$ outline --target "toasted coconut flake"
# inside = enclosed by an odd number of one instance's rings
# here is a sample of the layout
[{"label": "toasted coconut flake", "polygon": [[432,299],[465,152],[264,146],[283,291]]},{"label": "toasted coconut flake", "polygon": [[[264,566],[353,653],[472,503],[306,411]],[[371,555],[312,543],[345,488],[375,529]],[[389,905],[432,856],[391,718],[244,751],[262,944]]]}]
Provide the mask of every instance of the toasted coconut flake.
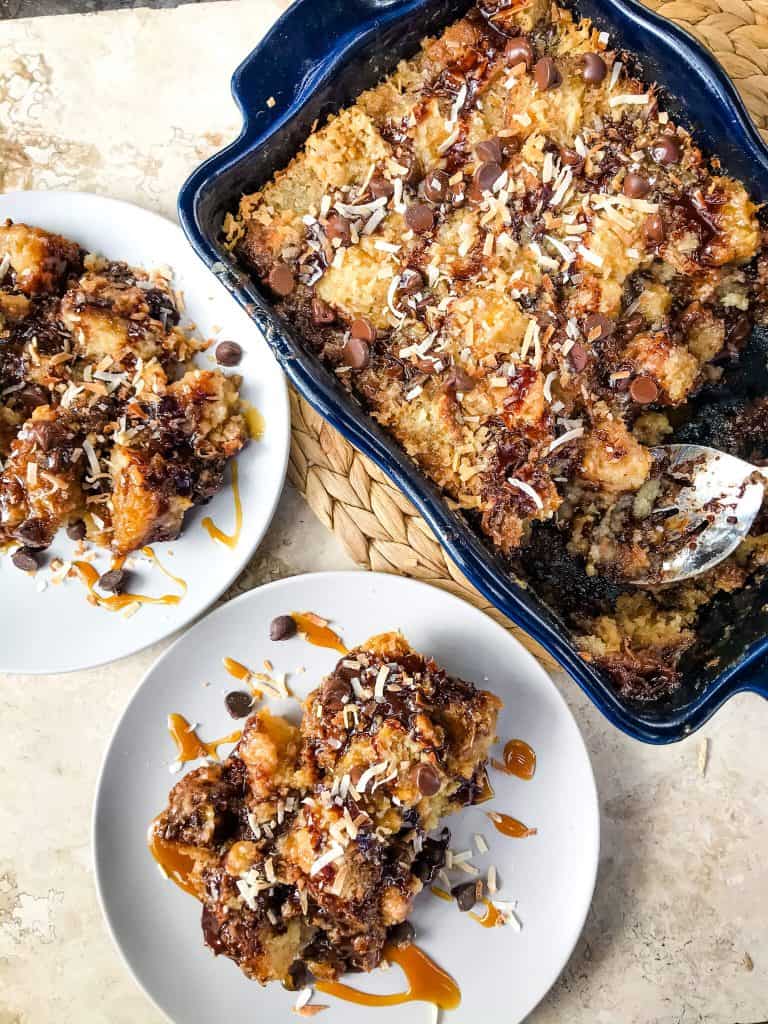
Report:
[{"label": "toasted coconut flake", "polygon": [[310,869],[310,877],[314,877],[318,873],[325,867],[343,856],[344,850],[342,845],[334,844],[323,854],[314,861]]},{"label": "toasted coconut flake", "polygon": [[573,440],[580,438],[584,435],[584,427],[580,426],[567,431],[550,443],[548,451],[550,453]]},{"label": "toasted coconut flake", "polygon": [[484,854],[488,852],[489,848],[487,843],[483,835],[475,832],[474,837],[474,841],[477,849],[480,854]]},{"label": "toasted coconut flake", "polygon": [[536,491],[530,484],[515,477],[507,477],[507,483],[523,492],[533,501],[538,510],[542,510],[544,507],[542,499]]},{"label": "toasted coconut flake", "polygon": [[494,865],[490,865],[487,872],[487,882],[486,882],[489,894],[494,895],[497,891],[497,873]]}]

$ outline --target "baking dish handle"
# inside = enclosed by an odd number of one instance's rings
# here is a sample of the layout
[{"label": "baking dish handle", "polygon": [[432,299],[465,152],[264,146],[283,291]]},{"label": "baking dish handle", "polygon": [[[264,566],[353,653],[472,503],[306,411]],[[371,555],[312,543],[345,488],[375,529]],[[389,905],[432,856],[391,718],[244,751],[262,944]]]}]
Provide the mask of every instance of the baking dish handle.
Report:
[{"label": "baking dish handle", "polygon": [[739,673],[736,679],[736,685],[733,692],[753,692],[768,700],[768,652],[744,669],[743,673]]}]

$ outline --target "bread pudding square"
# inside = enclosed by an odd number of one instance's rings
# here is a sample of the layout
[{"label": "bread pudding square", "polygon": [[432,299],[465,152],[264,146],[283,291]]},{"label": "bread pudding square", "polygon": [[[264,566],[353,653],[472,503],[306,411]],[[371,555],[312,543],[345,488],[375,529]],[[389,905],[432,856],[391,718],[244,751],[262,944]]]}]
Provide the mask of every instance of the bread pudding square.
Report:
[{"label": "bread pudding square", "polygon": [[300,987],[309,976],[329,980],[346,971],[369,971],[379,964],[389,935],[409,916],[415,896],[443,865],[449,830],[430,838],[442,817],[478,799],[501,702],[494,695],[450,676],[431,659],[416,653],[398,632],[375,636],[348,654],[306,699],[298,727],[262,708],[249,718],[235,751],[224,762],[193,770],[171,790],[168,806],[153,823],[151,836],[190,859],[186,885],[202,901],[202,930],[209,948],[234,960],[246,975],[262,983],[279,979],[289,987]]}]

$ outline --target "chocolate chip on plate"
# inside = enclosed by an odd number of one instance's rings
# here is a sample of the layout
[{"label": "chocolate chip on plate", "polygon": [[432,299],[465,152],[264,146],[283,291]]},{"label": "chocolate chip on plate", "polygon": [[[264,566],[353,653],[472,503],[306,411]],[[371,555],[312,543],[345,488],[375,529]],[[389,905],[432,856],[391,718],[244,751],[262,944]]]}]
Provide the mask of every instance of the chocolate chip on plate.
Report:
[{"label": "chocolate chip on plate", "polygon": [[498,179],[504,173],[502,168],[498,162],[484,162],[479,165],[476,170],[473,177],[474,183],[478,189],[482,192],[490,191]]},{"label": "chocolate chip on plate", "polygon": [[648,216],[644,224],[644,233],[647,240],[652,243],[657,244],[662,242],[665,237],[665,231],[663,219],[659,213],[655,213]]},{"label": "chocolate chip on plate", "polygon": [[434,203],[440,203],[445,200],[447,191],[449,186],[449,177],[446,172],[439,170],[435,170],[428,173],[424,180],[424,194],[425,198]]},{"label": "chocolate chip on plate", "polygon": [[100,576],[98,582],[99,588],[105,592],[117,594],[121,593],[124,589],[127,578],[127,574],[124,570],[118,569],[114,569],[108,571]]},{"label": "chocolate chip on plate", "polygon": [[497,137],[493,137],[476,144],[474,148],[476,157],[480,161],[500,164],[502,158],[502,147],[501,140]]},{"label": "chocolate chip on plate", "polygon": [[353,320],[350,326],[351,337],[370,343],[376,340],[376,329],[374,324],[368,319],[364,317],[360,317]]},{"label": "chocolate chip on plate", "polygon": [[274,618],[270,624],[269,632],[270,640],[275,641],[279,641],[287,639],[295,635],[297,631],[296,621],[289,615],[281,615]]},{"label": "chocolate chip on plate", "polygon": [[247,717],[251,712],[253,705],[253,698],[251,694],[245,691],[231,691],[225,695],[225,705],[228,712],[232,718],[239,719]]},{"label": "chocolate chip on plate", "polygon": [[382,174],[378,173],[371,178],[369,185],[369,189],[374,199],[385,197],[388,198],[392,196],[394,192],[394,184]]},{"label": "chocolate chip on plate", "polygon": [[420,764],[415,767],[413,774],[413,780],[420,793],[424,796],[430,797],[435,795],[440,790],[440,777],[438,773],[431,765],[425,764]]},{"label": "chocolate chip on plate", "polygon": [[614,331],[614,324],[609,318],[599,313],[594,313],[586,318],[583,325],[583,330],[586,337],[590,342],[604,339],[612,335]]},{"label": "chocolate chip on plate", "polygon": [[547,56],[540,59],[536,64],[534,70],[534,77],[538,88],[542,91],[546,91],[559,85],[562,81],[562,77],[558,68],[553,58]]},{"label": "chocolate chip on plate", "polygon": [[27,547],[20,547],[12,554],[11,559],[12,563],[19,569],[26,572],[33,572],[37,570],[38,566],[37,556],[33,550]]},{"label": "chocolate chip on plate", "polygon": [[282,297],[287,296],[293,292],[296,283],[294,274],[291,268],[287,264],[278,263],[271,268],[267,278],[267,282],[272,291],[276,294]]},{"label": "chocolate chip on plate", "polygon": [[417,203],[410,204],[405,213],[405,221],[407,226],[417,234],[423,234],[429,231],[433,228],[435,220],[434,212],[426,203]]},{"label": "chocolate chip on plate", "polygon": [[223,341],[216,346],[215,355],[216,360],[221,366],[232,367],[238,365],[242,359],[243,351],[241,346],[237,343],[233,341]]},{"label": "chocolate chip on plate", "polygon": [[630,394],[633,400],[640,404],[649,404],[653,402],[657,399],[659,392],[658,386],[652,378],[645,376],[640,376],[635,378],[630,386]]},{"label": "chocolate chip on plate", "polygon": [[342,352],[342,356],[346,364],[355,370],[361,370],[366,368],[370,361],[370,346],[366,341],[358,337],[351,336],[345,344]]},{"label": "chocolate chip on plate", "polygon": [[451,894],[456,900],[460,911],[467,912],[471,910],[482,896],[482,883],[478,878],[477,882],[471,882],[461,883],[455,886],[451,890]]},{"label": "chocolate chip on plate", "polygon": [[667,165],[675,164],[679,162],[682,156],[683,151],[682,146],[678,139],[673,135],[669,134],[664,134],[651,145],[650,150],[651,154],[656,162],[660,164]]},{"label": "chocolate chip on plate", "polygon": [[582,75],[583,79],[587,84],[594,85],[600,84],[606,76],[607,68],[604,60],[597,53],[585,53],[582,59]]},{"label": "chocolate chip on plate", "polygon": [[628,172],[625,176],[622,190],[624,195],[631,198],[641,198],[647,195],[651,188],[650,183],[646,178],[634,172]]},{"label": "chocolate chip on plate", "polygon": [[584,370],[588,362],[588,354],[585,348],[579,342],[575,342],[568,354],[573,368],[576,372],[580,372]]},{"label": "chocolate chip on plate", "polygon": [[15,531],[15,536],[18,540],[22,541],[25,546],[30,548],[41,549],[48,547],[50,542],[48,536],[48,531],[44,519],[32,517],[26,520],[17,527]]},{"label": "chocolate chip on plate", "polygon": [[314,325],[326,325],[334,322],[336,318],[333,308],[318,296],[314,296],[311,304],[312,318]]},{"label": "chocolate chip on plate", "polygon": [[86,525],[83,520],[76,520],[67,526],[66,533],[69,538],[74,541],[78,541],[84,539],[86,532]]},{"label": "chocolate chip on plate", "polygon": [[529,70],[533,63],[533,50],[531,44],[527,38],[520,36],[508,40],[505,49],[505,55],[510,64],[514,66],[520,63],[524,63]]},{"label": "chocolate chip on plate", "polygon": [[388,942],[397,948],[403,948],[412,944],[415,937],[415,930],[411,922],[406,920],[392,927],[388,932],[387,936]]}]

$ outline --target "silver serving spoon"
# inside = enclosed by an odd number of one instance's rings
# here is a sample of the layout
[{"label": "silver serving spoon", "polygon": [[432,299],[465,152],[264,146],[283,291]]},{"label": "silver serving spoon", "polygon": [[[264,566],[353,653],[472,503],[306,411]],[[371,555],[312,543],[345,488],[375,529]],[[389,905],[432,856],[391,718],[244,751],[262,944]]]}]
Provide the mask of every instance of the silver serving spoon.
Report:
[{"label": "silver serving spoon", "polygon": [[768,484],[768,472],[731,455],[706,446],[677,444],[655,447],[652,454],[666,461],[665,475],[683,481],[671,501],[653,511],[653,516],[668,515],[677,528],[684,521],[689,533],[680,547],[663,558],[660,569],[650,579],[635,579],[631,581],[639,585],[680,582],[709,570],[733,552],[749,531],[765,498]]}]

